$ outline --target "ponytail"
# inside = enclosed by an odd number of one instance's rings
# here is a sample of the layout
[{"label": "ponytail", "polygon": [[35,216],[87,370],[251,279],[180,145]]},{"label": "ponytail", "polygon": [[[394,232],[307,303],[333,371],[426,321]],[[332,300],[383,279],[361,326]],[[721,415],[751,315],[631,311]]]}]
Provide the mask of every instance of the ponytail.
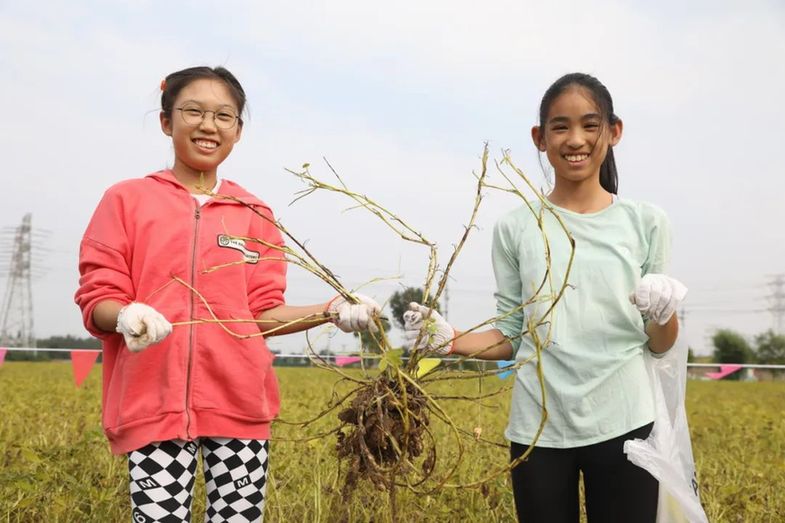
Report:
[{"label": "ponytail", "polygon": [[618,175],[613,150],[609,145],[606,156],[600,168],[600,184],[606,191],[613,194],[617,194],[618,188]]}]

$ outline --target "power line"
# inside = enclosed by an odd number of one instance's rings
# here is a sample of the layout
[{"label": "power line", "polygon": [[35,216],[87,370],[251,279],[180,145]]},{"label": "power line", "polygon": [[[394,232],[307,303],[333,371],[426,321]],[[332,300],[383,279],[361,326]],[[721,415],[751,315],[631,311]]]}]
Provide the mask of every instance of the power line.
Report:
[{"label": "power line", "polygon": [[690,313],[708,313],[715,314],[719,313],[736,314],[745,314],[750,313],[759,314],[764,313],[769,311],[769,309],[763,308],[748,308],[750,309],[742,308],[735,309],[731,308],[702,307],[701,307],[688,307]]}]

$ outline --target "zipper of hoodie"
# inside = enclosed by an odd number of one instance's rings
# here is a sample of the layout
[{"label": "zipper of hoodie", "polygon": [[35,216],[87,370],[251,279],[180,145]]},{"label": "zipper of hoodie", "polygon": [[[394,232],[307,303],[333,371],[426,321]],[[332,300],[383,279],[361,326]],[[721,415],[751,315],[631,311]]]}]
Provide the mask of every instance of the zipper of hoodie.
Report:
[{"label": "zipper of hoodie", "polygon": [[[190,414],[190,401],[193,345],[195,332],[195,325],[191,324],[189,328],[189,337],[185,403],[187,423],[186,424],[186,436],[191,441],[190,428],[191,421]],[[192,288],[195,288],[195,279],[196,259],[200,218],[201,216],[199,202],[195,201],[196,205],[194,215],[194,236],[191,261],[191,271],[190,284]],[[194,321],[195,303],[195,295],[191,291],[190,310],[190,320]]]}]

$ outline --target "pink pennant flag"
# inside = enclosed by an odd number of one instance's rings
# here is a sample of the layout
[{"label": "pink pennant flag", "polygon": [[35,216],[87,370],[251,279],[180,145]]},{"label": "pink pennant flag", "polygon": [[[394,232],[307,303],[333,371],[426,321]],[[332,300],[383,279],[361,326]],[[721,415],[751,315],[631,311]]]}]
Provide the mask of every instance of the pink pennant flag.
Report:
[{"label": "pink pennant flag", "polygon": [[0,348],[0,365],[1,367],[4,362],[4,361],[7,351],[8,353],[7,349],[3,348]]},{"label": "pink pennant flag", "polygon": [[356,363],[361,361],[361,357],[351,356],[335,356],[335,362],[337,366],[342,367],[349,364]]},{"label": "pink pennant flag", "polygon": [[72,369],[75,383],[79,388],[89,374],[97,358],[101,351],[95,350],[76,350],[71,352]]},{"label": "pink pennant flag", "polygon": [[722,379],[739,370],[742,368],[742,365],[736,364],[721,364],[719,372],[709,372],[705,374],[708,378],[717,380],[718,379]]}]

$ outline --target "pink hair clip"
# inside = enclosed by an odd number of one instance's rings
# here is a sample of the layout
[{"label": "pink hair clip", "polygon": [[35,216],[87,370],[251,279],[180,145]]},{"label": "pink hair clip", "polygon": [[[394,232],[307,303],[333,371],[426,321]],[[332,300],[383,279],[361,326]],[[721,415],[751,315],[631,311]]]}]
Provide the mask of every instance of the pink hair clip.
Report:
[{"label": "pink hair clip", "polygon": [[166,79],[163,79],[160,84],[160,87],[161,91],[165,91],[166,89]]}]

